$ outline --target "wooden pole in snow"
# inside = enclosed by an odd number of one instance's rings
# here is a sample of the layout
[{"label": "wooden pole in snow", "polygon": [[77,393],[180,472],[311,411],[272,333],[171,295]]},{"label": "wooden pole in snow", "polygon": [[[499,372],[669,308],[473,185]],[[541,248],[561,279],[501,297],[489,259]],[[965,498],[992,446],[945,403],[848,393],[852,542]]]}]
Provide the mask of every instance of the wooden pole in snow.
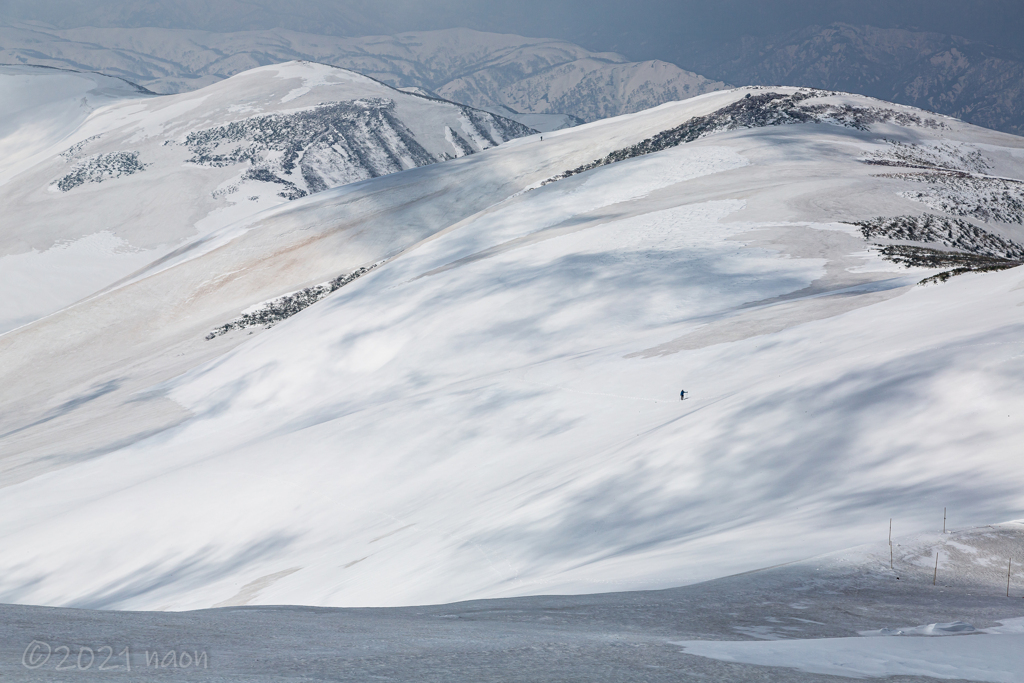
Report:
[{"label": "wooden pole in snow", "polygon": [[933,586],[936,585],[937,575],[937,567],[939,556],[939,551],[936,552],[935,568],[933,576]]},{"label": "wooden pole in snow", "polygon": [[947,533],[946,532],[946,509],[944,506],[944,511],[943,530],[943,534]]}]

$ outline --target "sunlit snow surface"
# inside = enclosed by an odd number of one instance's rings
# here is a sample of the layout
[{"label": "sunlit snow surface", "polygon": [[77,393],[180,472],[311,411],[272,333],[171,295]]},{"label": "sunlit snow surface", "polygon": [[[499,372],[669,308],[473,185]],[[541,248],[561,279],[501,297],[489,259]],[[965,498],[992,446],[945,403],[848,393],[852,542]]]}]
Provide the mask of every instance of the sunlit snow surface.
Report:
[{"label": "sunlit snow surface", "polygon": [[100,290],[110,282],[111,273],[127,274],[151,262],[155,255],[151,252],[133,248],[107,230],[70,241],[56,244],[42,253],[36,251],[0,256],[0,292],[4,293],[6,300],[0,320],[0,334],[36,319],[40,311],[58,310],[67,304],[67,298],[61,295],[61,291],[70,291],[80,295]]},{"label": "sunlit snow surface", "polygon": [[[869,132],[820,122],[729,132],[541,186],[544,180],[743,97],[742,92],[714,94],[631,116],[508,143],[483,153],[322,193],[234,224],[106,294],[0,338],[7,382],[28,398],[8,405],[2,432],[10,449],[0,507],[0,600],[18,603],[171,610],[238,604],[403,605],[540,593],[579,593],[676,586],[807,557],[877,538],[891,516],[902,533],[933,527],[938,510],[948,505],[963,520],[1009,519],[1024,509],[1018,455],[1024,415],[1024,276],[1019,269],[956,278],[940,286],[913,287],[931,271],[884,264],[847,221],[904,213],[919,206],[859,158],[885,148],[884,135],[926,140],[943,135],[987,145],[1000,175],[1020,174],[1020,140],[952,123],[940,130],[887,124]],[[204,340],[206,333],[253,304],[387,258],[387,263],[269,331]],[[137,421],[152,420],[152,436]]]},{"label": "sunlit snow surface", "polygon": [[[444,101],[409,95],[356,73],[319,64],[292,62],[255,69],[192,93],[159,97],[125,81],[100,75],[40,67],[0,65],[0,203],[5,208],[0,230],[0,300],[18,302],[0,309],[0,333],[63,308],[119,280],[195,238],[308,193],[477,152],[533,131],[511,121]],[[62,244],[102,242],[109,237],[117,241],[119,251],[66,250]],[[459,128],[469,141],[445,139],[449,127]],[[131,251],[133,258],[113,258]]]},{"label": "sunlit snow surface", "polygon": [[47,147],[73,133],[95,109],[123,100],[144,97],[144,90],[120,79],[96,74],[27,66],[1,65],[0,70],[0,141],[0,186],[21,169],[24,162]]}]

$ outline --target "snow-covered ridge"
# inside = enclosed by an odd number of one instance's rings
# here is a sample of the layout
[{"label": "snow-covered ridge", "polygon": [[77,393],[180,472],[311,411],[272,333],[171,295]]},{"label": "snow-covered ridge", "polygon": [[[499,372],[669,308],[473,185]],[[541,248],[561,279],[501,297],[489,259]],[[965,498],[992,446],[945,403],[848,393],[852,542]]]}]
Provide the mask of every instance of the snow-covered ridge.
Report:
[{"label": "snow-covered ridge", "polygon": [[[1020,611],[1022,525],[1019,521],[894,538],[891,549],[881,544],[853,548],[812,559],[779,572],[815,574],[818,591],[804,586],[800,592],[812,601],[830,600],[822,594],[837,595],[891,593],[897,602],[906,594],[915,594],[949,616],[950,621],[911,625],[888,616],[884,625],[841,637],[807,637],[795,634],[786,620],[767,615],[764,626],[734,629],[754,640],[718,639],[673,641],[689,654],[718,660],[789,668],[808,673],[858,679],[901,675],[998,683],[1016,683],[1024,661],[1024,618]],[[973,609],[971,603],[989,603],[976,613],[988,626],[955,618]],[[866,601],[854,599],[848,603],[857,611],[867,611]]]},{"label": "snow-covered ridge", "polygon": [[894,121],[901,125],[913,125],[936,128],[946,125],[932,118],[885,107],[868,107],[832,102],[809,104],[813,100],[833,97],[842,93],[809,89],[798,89],[795,93],[773,92],[748,94],[742,99],[706,116],[696,117],[677,127],[667,130],[628,148],[617,150],[603,158],[567,171],[546,182],[551,182],[565,178],[611,163],[663,150],[719,132],[739,129],[802,123],[832,123],[867,131],[871,124]]},{"label": "snow-covered ridge", "polygon": [[57,141],[73,134],[96,109],[127,99],[137,99],[147,95],[147,91],[120,78],[47,67],[0,64],[0,93],[0,167],[0,187],[32,161],[33,157]]},{"label": "snow-covered ridge", "polygon": [[710,77],[733,83],[764,84],[785,83],[857,92],[964,119],[976,125],[1017,134],[1024,132],[1024,109],[1021,104],[1024,87],[1024,64],[1019,56],[988,44],[957,36],[923,31],[837,23],[826,26],[810,26],[788,35],[749,36],[737,41],[693,50],[683,45],[675,61]]},{"label": "snow-covered ridge", "polygon": [[183,143],[193,154],[186,162],[205,166],[224,167],[242,163],[248,167],[241,179],[278,183],[286,187],[278,196],[294,199],[341,185],[466,155],[533,132],[520,123],[462,106],[460,119],[465,136],[477,144],[471,144],[446,124],[443,131],[452,149],[435,154],[429,153],[396,115],[394,99],[365,98],[354,101],[319,105],[314,108],[293,113],[259,115],[218,127],[189,132]]},{"label": "snow-covered ridge", "polygon": [[[517,122],[466,106],[401,92],[364,75],[320,64],[293,62],[250,71],[195,92],[154,98],[113,78],[46,68],[13,67],[0,69],[0,91],[6,109],[21,97],[22,107],[11,112],[12,121],[25,121],[0,139],[0,149],[11,152],[0,164],[0,198],[7,216],[0,234],[0,257],[46,252],[57,244],[108,231],[132,249],[148,252],[152,261],[181,246],[183,242],[287,201],[342,185],[482,151],[534,132]],[[125,276],[139,266],[136,258],[117,268],[107,259],[95,261],[96,276],[55,278],[21,268],[18,287],[30,294],[17,318],[0,315],[0,332],[69,304]],[[43,93],[54,90],[52,99],[24,95],[34,82]],[[80,113],[82,90],[100,99]],[[0,299],[13,296],[13,289],[0,289]],[[116,97],[101,95],[120,83]]]},{"label": "snow-covered ridge", "polygon": [[[542,182],[543,186],[602,166],[665,150],[725,131],[772,126],[813,123],[830,123],[868,132],[874,124],[895,122],[900,125],[948,130],[948,124],[904,110],[883,106],[860,106],[834,100],[843,94],[806,88],[788,93],[773,92],[755,93],[705,116],[696,117],[681,125]],[[980,173],[992,168],[981,150],[941,143],[923,146],[882,139],[889,147],[873,152],[862,160],[869,164],[923,170],[927,172],[879,174],[883,177],[927,183],[932,192],[901,192],[899,196],[927,203],[933,209],[954,215],[1014,224],[1024,223],[1024,181],[1008,178],[994,178]],[[865,238],[887,238],[878,251],[884,258],[902,266],[941,267],[952,269],[922,279],[922,284],[947,281],[949,277],[970,272],[990,272],[1015,267],[1024,262],[1024,246],[961,219],[929,215],[880,217],[856,222]],[[931,249],[933,242],[962,251],[950,253]],[[888,240],[900,240],[900,244],[890,244]]]}]

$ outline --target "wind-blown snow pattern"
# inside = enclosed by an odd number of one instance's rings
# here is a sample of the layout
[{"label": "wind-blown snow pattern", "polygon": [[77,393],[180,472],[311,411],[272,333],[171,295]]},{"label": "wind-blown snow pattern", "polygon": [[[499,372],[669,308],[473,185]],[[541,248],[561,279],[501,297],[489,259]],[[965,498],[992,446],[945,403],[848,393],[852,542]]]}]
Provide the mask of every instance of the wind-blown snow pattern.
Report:
[{"label": "wind-blown snow pattern", "polygon": [[[100,295],[0,337],[0,445],[0,602],[130,609],[189,609],[223,604],[404,605],[541,593],[580,593],[682,585],[820,554],[875,538],[891,516],[908,532],[931,527],[941,507],[955,507],[964,521],[1018,518],[1024,510],[1024,475],[1015,464],[1024,430],[1024,275],[1020,268],[961,275],[936,286],[916,286],[945,267],[904,267],[878,252],[892,243],[965,254],[1023,242],[1020,224],[942,214],[976,228],[950,247],[932,230],[862,234],[867,220],[942,213],[901,196],[908,184],[863,161],[901,144],[949,144],[982,155],[992,177],[1024,178],[1024,140],[893,105],[854,96],[786,88],[773,90],[819,112],[872,111],[871,121],[826,115],[767,126],[754,119],[654,150],[642,143],[766,93],[756,89],[719,92],[550,134],[520,138],[488,151],[327,191],[285,203],[200,238]],[[255,305],[388,259],[383,264],[269,329],[236,329],[208,341],[205,336]],[[630,149],[648,150],[549,182],[564,172]]]},{"label": "wind-blown snow pattern", "polygon": [[[255,69],[190,94],[158,97],[120,79],[42,67],[0,67],[0,89],[7,118],[0,124],[0,151],[10,152],[0,164],[0,200],[6,212],[0,234],[0,258],[44,253],[60,244],[107,232],[154,260],[183,245],[185,241],[284,202],[341,185],[482,151],[534,131],[512,120],[441,100],[403,93],[365,76],[320,64],[294,62]],[[0,332],[64,307],[130,274],[137,263],[106,258],[92,262],[93,272],[79,279],[64,277],[20,281],[19,290],[33,291],[20,316],[0,319]],[[12,289],[2,289],[0,299],[15,296]],[[464,130],[463,138],[452,138],[451,129]],[[90,270],[83,262],[75,272]]]}]

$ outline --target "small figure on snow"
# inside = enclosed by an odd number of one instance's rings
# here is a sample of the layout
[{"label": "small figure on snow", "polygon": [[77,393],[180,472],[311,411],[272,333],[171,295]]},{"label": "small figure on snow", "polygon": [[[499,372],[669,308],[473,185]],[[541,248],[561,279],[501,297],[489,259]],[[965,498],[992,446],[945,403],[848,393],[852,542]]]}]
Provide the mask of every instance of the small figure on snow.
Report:
[{"label": "small figure on snow", "polygon": [[686,400],[686,396],[688,392],[687,393],[684,389],[680,392],[680,396],[681,400]]}]

